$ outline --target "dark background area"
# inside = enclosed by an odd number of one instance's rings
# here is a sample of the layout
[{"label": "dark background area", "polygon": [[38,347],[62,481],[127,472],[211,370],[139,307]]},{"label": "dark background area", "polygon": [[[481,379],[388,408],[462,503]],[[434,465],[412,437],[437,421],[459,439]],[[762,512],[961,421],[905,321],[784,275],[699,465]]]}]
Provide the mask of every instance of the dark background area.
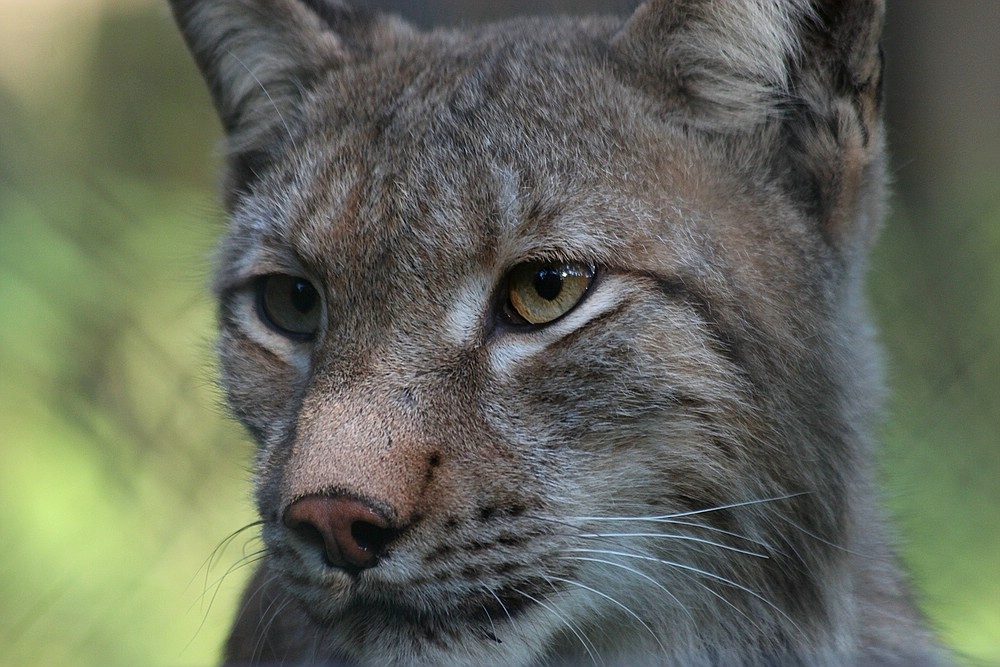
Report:
[{"label": "dark background area", "polygon": [[[220,407],[212,360],[213,305],[207,292],[213,244],[223,226],[215,198],[219,129],[206,94],[164,5],[151,0],[4,0],[0,6],[0,647],[0,666],[203,665],[213,663],[247,570],[240,558],[259,547],[251,531],[226,538],[252,519],[247,478],[252,448]],[[885,344],[891,393],[882,460],[889,504],[898,519],[902,549],[929,617],[969,665],[1000,665],[1000,126],[1000,2],[897,0],[889,6],[886,88],[896,196],[874,264],[870,294]],[[547,10],[628,13],[635,2],[478,2],[372,2],[401,11],[423,25],[476,21]]]}]

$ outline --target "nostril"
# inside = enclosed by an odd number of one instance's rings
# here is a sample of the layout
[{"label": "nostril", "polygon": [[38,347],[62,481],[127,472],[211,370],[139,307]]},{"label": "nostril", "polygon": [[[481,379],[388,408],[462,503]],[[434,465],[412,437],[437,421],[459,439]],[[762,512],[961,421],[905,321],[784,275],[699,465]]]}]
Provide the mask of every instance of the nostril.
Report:
[{"label": "nostril", "polygon": [[304,549],[322,555],[328,565],[354,573],[376,565],[380,556],[397,533],[392,527],[388,519],[368,503],[345,496],[314,495],[297,500],[288,507],[283,516],[283,523]]},{"label": "nostril", "polygon": [[362,521],[355,521],[351,526],[351,535],[354,540],[362,549],[377,554],[382,552],[395,535],[395,531],[391,529],[383,527],[370,523]]}]

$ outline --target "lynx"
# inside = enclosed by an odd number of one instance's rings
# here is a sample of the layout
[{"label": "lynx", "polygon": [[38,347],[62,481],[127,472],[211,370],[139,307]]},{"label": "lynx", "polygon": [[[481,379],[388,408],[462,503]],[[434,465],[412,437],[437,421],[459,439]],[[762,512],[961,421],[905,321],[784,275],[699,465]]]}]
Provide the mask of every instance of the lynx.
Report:
[{"label": "lynx", "polygon": [[862,301],[866,260],[883,215],[885,155],[880,109],[882,3],[878,0],[647,0],[627,19],[524,18],[472,29],[419,31],[398,18],[359,10],[335,0],[172,0],[173,13],[205,78],[228,137],[224,202],[230,221],[217,275],[222,380],[233,412],[257,441],[256,496],[264,548],[225,649],[226,664],[501,665],[936,665],[942,656],[911,601],[874,489],[871,457],[880,401],[879,361]]}]

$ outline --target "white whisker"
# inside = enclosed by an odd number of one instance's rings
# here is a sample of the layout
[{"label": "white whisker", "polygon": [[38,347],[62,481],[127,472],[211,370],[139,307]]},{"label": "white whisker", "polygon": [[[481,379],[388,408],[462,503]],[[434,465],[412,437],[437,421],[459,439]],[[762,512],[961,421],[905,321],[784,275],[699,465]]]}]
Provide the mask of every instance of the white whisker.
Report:
[{"label": "white whisker", "polygon": [[626,516],[581,516],[569,517],[570,520],[581,521],[668,521],[673,519],[750,506],[785,500],[810,494],[807,492],[799,492],[791,494],[746,501],[702,509],[663,515],[641,516],[630,517]]},{"label": "white whisker", "polygon": [[501,599],[492,589],[488,589],[488,591],[497,601],[501,608],[507,616],[509,622],[513,625],[513,619],[509,611],[506,606]]},{"label": "white whisker", "polygon": [[656,522],[670,525],[685,526],[716,533],[742,540],[761,547],[766,550],[771,550],[771,546],[766,542],[756,539],[731,531],[712,526],[690,521],[672,520],[663,519]]},{"label": "white whisker", "polygon": [[[695,583],[706,592],[715,597],[735,611],[737,613],[747,619],[750,623],[756,627],[760,627],[759,623],[719,593],[700,581],[694,580]],[[585,552],[590,551],[600,552],[597,550],[593,550],[579,549],[575,551]],[[678,602],[690,616],[690,613],[678,599]],[[676,600],[676,596],[670,595]],[[684,573],[689,576],[691,573]]]},{"label": "white whisker", "polygon": [[261,656],[270,629],[274,623],[281,614],[291,603],[291,599],[287,599],[279,604],[277,600],[272,600],[261,615],[262,619],[267,618],[267,622],[262,625],[258,623],[259,630],[252,654],[255,659]]},{"label": "white whisker", "polygon": [[578,587],[588,591],[606,599],[619,607],[631,616],[647,630],[657,643],[664,654],[668,653],[665,647],[650,626],[637,614],[627,606],[609,595],[579,582],[559,577],[551,577],[552,581],[557,581]]},{"label": "white whisker", "polygon": [[564,560],[585,561],[609,565],[615,567],[620,568],[645,579],[661,590],[676,603],[681,610],[694,622],[694,619],[687,607],[668,589],[654,578],[641,571],[618,562],[597,558],[578,556],[562,556],[557,558]]},{"label": "white whisker", "polygon": [[572,552],[596,553],[656,562],[705,577],[735,588],[751,596],[767,605],[791,623],[795,628],[800,629],[797,623],[775,604],[757,592],[725,577],[690,565],[646,555],[607,550],[571,549],[565,551]]},{"label": "white whisker", "polygon": [[742,534],[698,522],[669,519],[662,517],[625,517],[621,516],[605,517],[572,517],[568,520],[557,519],[533,515],[533,519],[565,526],[577,531],[584,531],[583,527],[574,522],[598,522],[603,521],[616,522],[633,521],[637,522],[646,521],[661,524],[691,527],[696,529],[728,536],[756,545],[767,551],[774,550],[768,543]]},{"label": "white whisker", "polygon": [[594,665],[605,663],[598,658],[593,651],[597,649],[592,644],[579,630],[573,622],[557,611],[555,607],[525,592],[515,588],[512,590],[544,608],[565,624],[572,634],[578,639]]},{"label": "white whisker", "polygon": [[632,537],[655,538],[666,538],[679,540],[690,541],[711,546],[738,553],[766,559],[770,557],[766,554],[750,551],[731,546],[721,543],[692,536],[678,534],[664,533],[583,533],[578,537],[591,538],[613,538]]},{"label": "white whisker", "polygon": [[803,534],[825,545],[856,557],[867,559],[873,559],[877,558],[876,556],[848,549],[836,543],[830,541],[804,528],[795,522],[784,516],[780,516],[782,520]]},{"label": "white whisker", "polygon": [[[486,616],[490,623],[491,627],[491,634],[494,639],[498,639],[496,628],[495,624],[489,611],[485,604],[481,603],[481,607]],[[504,608],[503,607],[502,602],[500,607]]]}]

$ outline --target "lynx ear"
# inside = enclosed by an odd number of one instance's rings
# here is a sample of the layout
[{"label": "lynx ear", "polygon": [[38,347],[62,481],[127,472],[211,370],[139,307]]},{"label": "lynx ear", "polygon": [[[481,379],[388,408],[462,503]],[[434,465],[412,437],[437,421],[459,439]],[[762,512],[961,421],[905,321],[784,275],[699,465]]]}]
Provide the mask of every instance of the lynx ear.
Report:
[{"label": "lynx ear", "polygon": [[206,81],[228,137],[229,175],[227,193],[230,203],[235,192],[246,187],[266,163],[276,144],[287,138],[295,127],[303,98],[319,75],[363,56],[403,26],[399,23],[355,11],[340,0],[170,0],[174,16]]},{"label": "lynx ear", "polygon": [[788,94],[788,65],[799,53],[798,24],[809,11],[807,0],[768,1],[764,0],[649,0],[639,7],[615,40],[615,47],[649,76],[647,84],[667,102],[669,111],[687,115],[695,124],[710,126],[744,126],[762,122],[777,111],[774,103]]},{"label": "lynx ear", "polygon": [[871,243],[883,215],[885,176],[884,136],[881,116],[883,59],[880,43],[884,18],[884,0],[813,0],[814,11],[802,25],[800,38],[801,54],[790,66],[791,98],[781,129],[785,141],[779,145],[786,159],[777,161],[779,168],[784,167],[785,183],[807,211],[827,224],[822,229],[832,241],[842,246],[855,245],[864,249]]},{"label": "lynx ear", "polygon": [[170,0],[175,19],[207,83],[226,132],[232,136],[250,128],[279,122],[284,113],[293,113],[302,90],[308,87],[309,78],[325,67],[348,58],[342,40],[334,30],[336,23],[349,20],[349,12],[340,5],[317,0]]},{"label": "lynx ear", "polygon": [[649,0],[639,8],[616,37],[613,47],[641,73],[643,85],[663,103],[664,112],[713,133],[753,135],[766,143],[758,148],[770,158],[770,177],[779,179],[808,212],[829,223],[824,229],[836,241],[845,242],[856,218],[875,219],[878,213],[859,208],[880,199],[882,144],[880,119],[881,55],[879,47],[885,0]]}]

